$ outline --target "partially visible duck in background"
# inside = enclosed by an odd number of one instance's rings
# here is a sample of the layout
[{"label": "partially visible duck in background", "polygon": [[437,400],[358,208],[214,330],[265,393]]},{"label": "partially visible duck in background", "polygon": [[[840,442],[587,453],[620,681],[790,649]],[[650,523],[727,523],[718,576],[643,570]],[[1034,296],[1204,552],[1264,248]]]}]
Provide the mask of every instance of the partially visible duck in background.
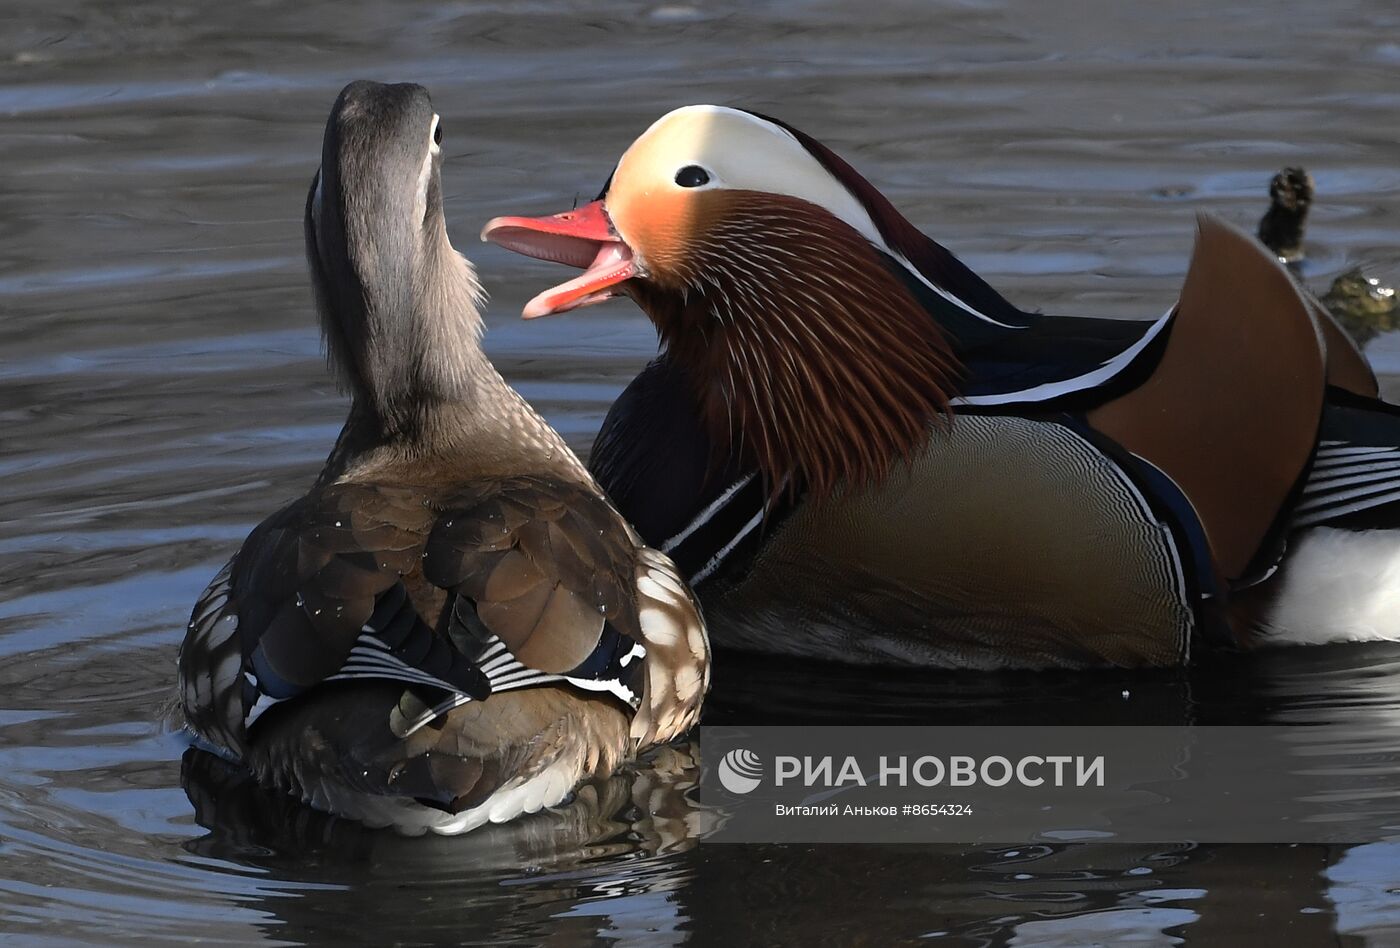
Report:
[{"label": "partially visible duck in background", "polygon": [[[1317,298],[1356,345],[1362,349],[1378,335],[1400,329],[1400,302],[1393,288],[1382,284],[1378,278],[1366,276],[1360,267],[1352,267],[1335,278],[1328,290]],[[1281,170],[1270,180],[1270,206],[1260,221],[1257,233],[1260,241],[1278,256],[1301,281],[1301,268],[1306,255],[1303,242],[1308,214],[1314,199],[1315,187],[1311,175],[1302,167],[1289,167]]]},{"label": "partially visible duck in background", "polygon": [[482,295],[472,266],[452,248],[445,229],[440,178],[442,125],[422,87],[355,82],[340,93],[326,126],[321,166],[309,192],[305,220],[307,254],[330,360],[353,396],[348,420],[314,488],[260,524],[197,602],[179,658],[180,697],[188,725],[207,746],[246,765],[260,781],[337,815],[408,832],[458,833],[561,803],[581,781],[606,776],[636,752],[677,737],[695,722],[708,681],[708,642],[695,603],[667,557],[642,545],[561,438],[500,376],[480,349]]},{"label": "partially visible duck in background", "polygon": [[857,662],[983,667],[1171,664],[1185,660],[1198,641],[1237,647],[1266,642],[1400,637],[1400,530],[1400,495],[1400,411],[1379,401],[1372,370],[1316,301],[1305,299],[1277,261],[1237,228],[1205,216],[1179,302],[1156,322],[1046,316],[1021,310],[909,222],[870,183],[827,147],[781,121],[728,107],[692,106],[664,115],[625,152],[598,201],[548,218],[497,217],[482,237],[527,254],[585,268],[585,273],[532,299],[525,317],[561,312],[626,293],[656,324],[664,349],[613,405],[596,443],[590,466],[621,511],[697,585],[716,643]]},{"label": "partially visible duck in background", "polygon": [[1302,167],[1285,167],[1271,179],[1269,189],[1270,205],[1258,224],[1257,235],[1259,240],[1277,255],[1281,262],[1291,265],[1301,262],[1304,256],[1303,243],[1307,217],[1313,200],[1315,187],[1311,175]]}]

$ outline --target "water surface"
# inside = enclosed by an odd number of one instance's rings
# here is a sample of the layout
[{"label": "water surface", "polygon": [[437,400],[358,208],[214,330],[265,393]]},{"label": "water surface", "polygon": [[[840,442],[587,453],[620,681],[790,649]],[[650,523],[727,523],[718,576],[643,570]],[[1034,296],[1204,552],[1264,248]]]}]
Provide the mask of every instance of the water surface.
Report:
[{"label": "water surface", "polygon": [[[693,803],[696,748],[682,747],[583,795],[567,812],[462,840],[398,840],[293,808],[198,754],[164,724],[177,646],[193,598],[255,522],[306,486],[329,448],[346,406],[323,370],[302,261],[300,216],[328,108],[342,84],[358,77],[424,82],[445,122],[449,227],[492,291],[487,348],[508,377],[583,451],[610,401],[655,348],[651,327],[625,301],[528,326],[514,315],[558,270],[475,242],[481,223],[500,212],[545,213],[596,192],[621,149],[665,109],[702,100],[778,114],[838,148],[912,217],[1026,308],[1146,319],[1166,309],[1186,267],[1194,214],[1205,209],[1252,227],[1273,171],[1304,163],[1318,180],[1307,277],[1320,285],[1353,263],[1400,279],[1400,11],[1384,0],[1350,0],[1285,11],[1270,3],[1037,4],[1007,0],[657,4],[633,2],[188,3],[10,0],[0,49],[0,939],[32,944],[125,941],[636,944],[904,943],[937,936],[957,945],[1198,944],[1393,944],[1400,936],[1400,846],[1385,842],[1356,846],[727,847],[702,842],[715,816]],[[1400,647],[1286,651],[1210,663],[1189,673],[970,676],[894,675],[723,657],[709,714],[715,723],[868,722],[1285,723],[1313,725],[1346,765],[1400,768],[1384,727],[1400,716]],[[1400,343],[1383,337],[1370,353],[1385,373],[1400,372]]]}]

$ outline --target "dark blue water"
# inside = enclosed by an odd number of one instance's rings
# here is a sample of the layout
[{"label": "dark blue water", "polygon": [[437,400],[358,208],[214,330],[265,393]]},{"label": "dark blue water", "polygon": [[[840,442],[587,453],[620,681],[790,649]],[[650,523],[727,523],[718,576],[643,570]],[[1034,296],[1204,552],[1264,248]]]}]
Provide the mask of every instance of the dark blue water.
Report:
[{"label": "dark blue water", "polygon": [[[651,327],[625,302],[527,326],[514,315],[558,271],[475,242],[481,223],[500,212],[544,213],[597,190],[620,150],[662,111],[697,100],[744,106],[780,116],[839,148],[911,216],[1023,305],[1057,312],[1149,318],[1166,309],[1185,269],[1195,211],[1210,210],[1252,227],[1274,170],[1304,163],[1318,180],[1308,278],[1319,285],[1354,263],[1393,281],[1400,275],[1400,10],[1384,0],[1353,0],[1288,11],[1268,2],[1053,5],[1003,2],[589,4],[580,2],[223,4],[10,0],[0,45],[0,940],[31,944],[179,941],[711,944],[905,943],[936,936],[958,944],[1393,944],[1400,940],[1400,847],[1051,845],[1025,848],[730,847],[704,843],[717,815],[694,803],[697,747],[677,748],[583,795],[569,811],[461,839],[400,840],[298,810],[187,748],[166,722],[177,646],[192,599],[255,522],[307,485],[328,450],[346,406],[323,371],[301,256],[301,210],[330,102],[346,80],[362,77],[426,83],[445,122],[450,230],[493,292],[488,348],[507,376],[583,451],[611,400],[655,348]],[[1400,717],[1400,649],[1380,646],[1269,653],[1183,672],[1057,676],[889,675],[723,657],[709,713],[713,722],[1295,723],[1362,763],[1395,767],[1383,726]],[[1370,351],[1396,395],[1400,340],[1380,338]]]}]

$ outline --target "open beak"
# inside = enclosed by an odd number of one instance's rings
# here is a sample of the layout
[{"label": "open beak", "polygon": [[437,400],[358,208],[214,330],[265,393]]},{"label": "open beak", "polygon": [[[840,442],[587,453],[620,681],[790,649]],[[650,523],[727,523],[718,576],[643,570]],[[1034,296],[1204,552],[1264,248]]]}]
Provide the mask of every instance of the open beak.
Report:
[{"label": "open beak", "polygon": [[600,200],[569,211],[546,217],[497,217],[487,223],[481,234],[482,239],[525,255],[585,269],[580,276],[540,293],[526,304],[521,315],[527,319],[560,313],[603,301],[615,295],[614,287],[637,274],[633,252],[614,230]]}]

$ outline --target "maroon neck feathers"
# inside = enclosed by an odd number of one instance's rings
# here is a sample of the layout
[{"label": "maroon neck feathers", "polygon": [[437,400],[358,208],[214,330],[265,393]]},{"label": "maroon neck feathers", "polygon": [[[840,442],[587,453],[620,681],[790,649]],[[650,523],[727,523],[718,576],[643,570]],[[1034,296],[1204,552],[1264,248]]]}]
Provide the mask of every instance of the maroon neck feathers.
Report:
[{"label": "maroon neck feathers", "polygon": [[958,370],[956,358],[937,324],[887,268],[865,237],[816,206],[794,198],[731,190],[667,274],[633,286],[635,296],[657,325],[664,344],[694,383],[699,407],[717,454],[737,452],[760,469],[773,495],[802,489],[821,497],[841,486],[879,482],[897,462],[922,449],[934,424],[946,412]]}]

